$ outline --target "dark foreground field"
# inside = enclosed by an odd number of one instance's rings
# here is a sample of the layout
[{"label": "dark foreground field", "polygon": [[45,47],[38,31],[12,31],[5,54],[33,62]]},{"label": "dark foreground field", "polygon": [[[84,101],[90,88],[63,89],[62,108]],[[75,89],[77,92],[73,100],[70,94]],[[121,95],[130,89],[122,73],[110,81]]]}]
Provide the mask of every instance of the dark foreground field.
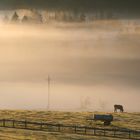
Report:
[{"label": "dark foreground field", "polygon": [[[86,120],[87,117],[91,116],[95,113],[100,113],[98,112],[61,112],[33,111],[15,111],[4,110],[0,111],[0,119],[7,119],[24,120],[40,122],[58,123],[61,124],[69,125],[86,126],[90,126],[102,128],[107,128],[103,126],[102,122],[91,122]],[[72,134],[65,134],[54,132],[56,133],[50,132],[33,131],[29,130],[21,130],[9,128],[0,128],[0,139],[5,140],[89,140],[93,139],[100,140],[110,140],[114,138],[103,137],[87,136]],[[140,130],[140,113],[113,113],[114,117],[114,121],[111,126],[107,127],[108,128],[122,128],[136,130]]]}]

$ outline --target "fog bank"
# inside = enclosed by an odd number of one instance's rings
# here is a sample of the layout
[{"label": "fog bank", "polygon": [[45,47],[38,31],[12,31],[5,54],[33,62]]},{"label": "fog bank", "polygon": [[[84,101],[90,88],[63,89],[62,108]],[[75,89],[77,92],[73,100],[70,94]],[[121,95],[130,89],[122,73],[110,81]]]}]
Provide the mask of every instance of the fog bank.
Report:
[{"label": "fog bank", "polygon": [[103,24],[101,28],[96,25],[90,25],[90,28],[86,25],[79,26],[79,24],[69,25],[68,24],[59,26],[43,25],[26,25],[6,24],[8,25],[1,24],[0,27],[0,84],[0,109],[46,109],[48,96],[47,77],[50,76],[51,80],[51,86],[50,91],[51,95],[50,100],[50,105],[52,110],[81,110],[104,111],[113,111],[113,104],[122,104],[127,111],[140,111],[139,107],[140,105],[139,98],[140,100],[140,47],[139,32],[126,31],[118,30],[118,28],[114,29],[108,25],[105,29]]}]

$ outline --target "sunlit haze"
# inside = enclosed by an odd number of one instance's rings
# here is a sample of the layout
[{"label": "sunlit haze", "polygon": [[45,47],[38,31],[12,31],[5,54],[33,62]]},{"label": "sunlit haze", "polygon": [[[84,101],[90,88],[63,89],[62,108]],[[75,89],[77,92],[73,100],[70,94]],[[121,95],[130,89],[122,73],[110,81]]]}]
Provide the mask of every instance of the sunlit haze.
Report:
[{"label": "sunlit haze", "polygon": [[111,22],[98,21],[91,23],[63,23],[48,25],[35,24],[27,25],[22,24],[0,23],[0,100],[0,109],[40,109],[44,110],[47,108],[48,90],[48,83],[47,79],[49,74],[51,80],[50,83],[50,108],[53,110],[69,110],[78,111],[82,110],[99,111],[113,111],[113,104],[123,104],[126,111],[131,111],[136,112],[140,111],[140,101],[139,103],[140,95],[140,37],[139,31],[135,33],[133,29],[128,32],[126,30],[122,30],[125,21],[113,21]]}]

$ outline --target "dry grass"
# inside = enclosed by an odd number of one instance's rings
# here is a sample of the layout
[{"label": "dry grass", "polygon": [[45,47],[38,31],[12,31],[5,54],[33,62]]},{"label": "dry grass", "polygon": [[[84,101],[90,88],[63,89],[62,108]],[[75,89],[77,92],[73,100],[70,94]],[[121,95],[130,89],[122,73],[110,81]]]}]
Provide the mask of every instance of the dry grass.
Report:
[{"label": "dry grass", "polygon": [[[102,123],[103,122],[91,122],[86,120],[87,117],[91,116],[95,113],[98,113],[99,115],[99,112],[54,112],[40,111],[23,111],[19,110],[15,111],[4,110],[0,111],[0,119],[4,119],[2,118],[9,119],[21,120],[38,121],[45,121],[54,123],[71,124],[100,127],[104,127]],[[93,137],[89,136],[71,135],[69,134],[53,133],[42,132],[38,131],[39,132],[25,130],[5,129],[1,128],[0,131],[0,138],[2,138],[2,140],[47,140],[89,140],[93,139],[100,140],[110,140],[114,138]],[[111,126],[108,126],[111,128],[118,127],[136,130],[140,130],[140,113],[112,113],[114,116],[114,120]]]}]

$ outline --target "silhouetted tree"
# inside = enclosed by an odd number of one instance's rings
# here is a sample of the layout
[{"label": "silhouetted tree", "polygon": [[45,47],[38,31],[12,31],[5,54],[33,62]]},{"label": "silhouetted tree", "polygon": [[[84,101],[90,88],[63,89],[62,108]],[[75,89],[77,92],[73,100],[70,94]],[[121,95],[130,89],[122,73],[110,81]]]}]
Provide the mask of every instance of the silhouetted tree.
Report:
[{"label": "silhouetted tree", "polygon": [[80,17],[80,21],[82,21],[82,22],[86,20],[86,18],[85,14],[81,14]]},{"label": "silhouetted tree", "polygon": [[26,16],[25,15],[22,19],[23,24],[24,23],[28,22],[28,17]]},{"label": "silhouetted tree", "polygon": [[12,17],[11,21],[14,21],[15,22],[19,20],[19,17],[16,11]]}]

